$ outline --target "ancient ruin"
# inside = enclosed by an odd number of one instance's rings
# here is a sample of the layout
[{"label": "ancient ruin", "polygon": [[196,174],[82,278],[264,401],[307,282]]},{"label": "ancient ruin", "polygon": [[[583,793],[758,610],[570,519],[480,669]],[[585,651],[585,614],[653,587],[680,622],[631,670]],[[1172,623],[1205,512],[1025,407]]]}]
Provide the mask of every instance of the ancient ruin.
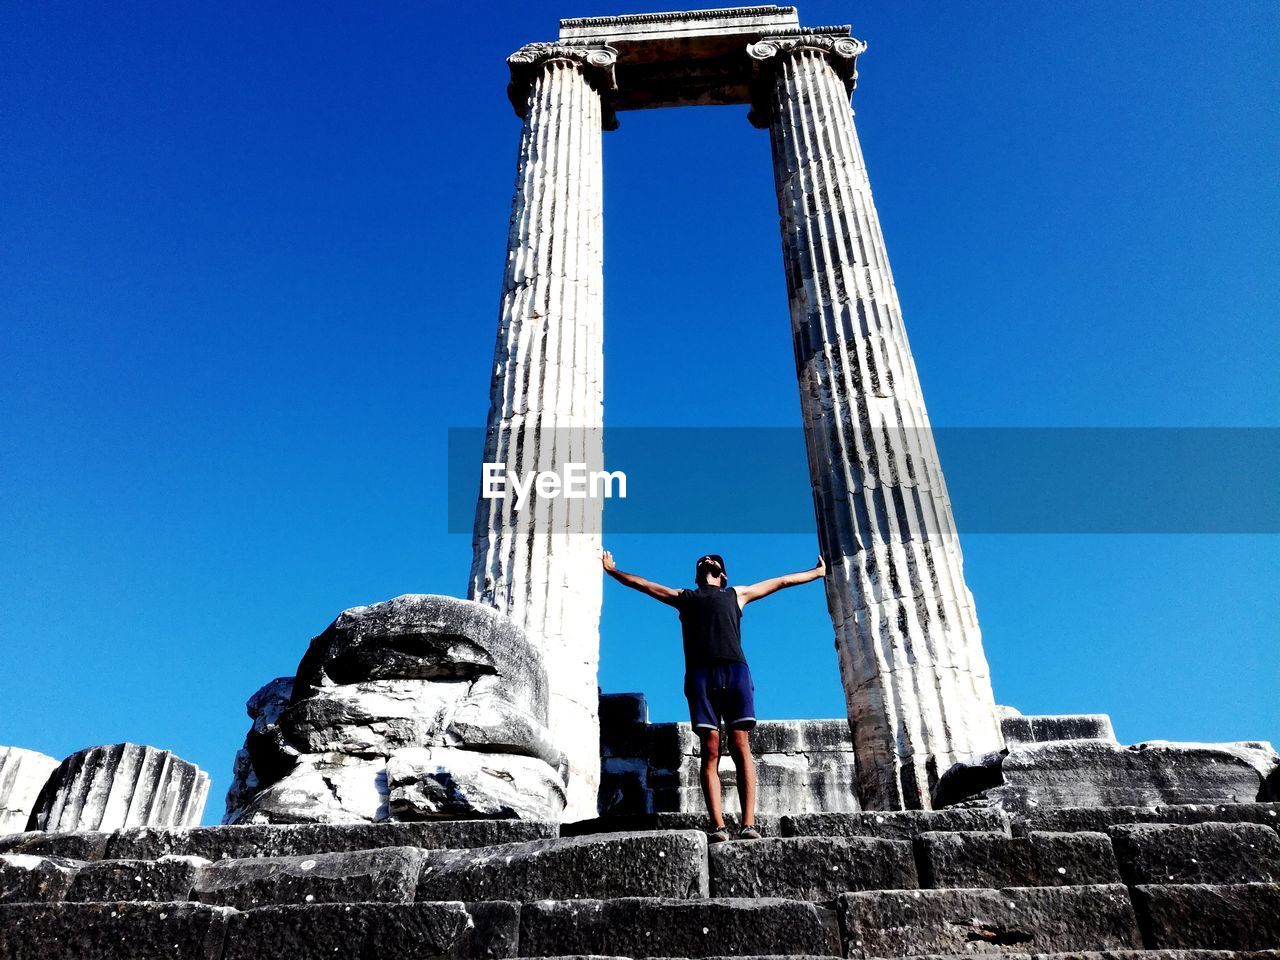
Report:
[{"label": "ancient ruin", "polygon": [[643,694],[598,692],[601,501],[478,500],[468,598],[412,594],[344,611],[306,645],[294,676],[271,679],[248,700],[249,730],[236,759],[222,826],[199,827],[209,777],[166,751],[127,743],[89,748],[61,761],[13,746],[0,756],[0,960],[364,958],[831,956],[867,958],[993,955],[1140,960],[1280,959],[1280,758],[1268,742],[1120,744],[1106,715],[1028,716],[996,704],[950,508],[849,104],[864,46],[846,26],[804,27],[792,7],[760,7],[564,20],[556,41],[530,44],[511,54],[509,97],[523,124],[494,363],[485,459],[521,473],[573,462],[602,465],[602,136],[630,109],[735,104],[770,137],[809,469],[847,717],[761,722],[754,733],[763,839],[708,845],[698,779],[698,742],[688,723],[650,723]]},{"label": "ancient ruin", "polygon": [[[963,576],[960,549],[849,105],[863,44],[849,36],[849,27],[801,27],[795,8],[753,7],[734,10],[563,21],[559,42],[530,44],[512,55],[510,97],[524,123],[496,351],[485,459],[522,473],[578,458],[601,464],[602,302],[601,137],[619,111],[710,104],[748,104],[752,124],[769,129],[805,432],[821,545],[829,570],[826,586],[856,752],[861,803],[877,809],[928,807],[931,788],[951,762],[1003,745],[974,605]],[[494,605],[521,624],[546,658],[552,685],[551,732],[578,776],[570,780],[569,816],[581,816],[594,805],[598,739],[594,700],[599,646],[599,519],[512,510],[509,502],[480,499],[477,511],[470,597]]]}]

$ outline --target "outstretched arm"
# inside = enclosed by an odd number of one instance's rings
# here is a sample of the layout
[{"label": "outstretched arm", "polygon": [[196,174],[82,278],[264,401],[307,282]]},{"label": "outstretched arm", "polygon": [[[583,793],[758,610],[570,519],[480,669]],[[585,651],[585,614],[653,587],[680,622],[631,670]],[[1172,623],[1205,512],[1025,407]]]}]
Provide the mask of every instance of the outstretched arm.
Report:
[{"label": "outstretched arm", "polygon": [[767,596],[781,589],[810,582],[825,576],[826,571],[824,559],[820,556],[815,566],[811,569],[763,581],[747,586],[740,586],[733,588],[738,596],[740,608],[753,601]]},{"label": "outstretched arm", "polygon": [[622,571],[616,567],[611,552],[605,550],[602,555],[602,565],[605,572],[619,582],[662,602],[673,606],[680,591],[645,579],[639,576]]}]

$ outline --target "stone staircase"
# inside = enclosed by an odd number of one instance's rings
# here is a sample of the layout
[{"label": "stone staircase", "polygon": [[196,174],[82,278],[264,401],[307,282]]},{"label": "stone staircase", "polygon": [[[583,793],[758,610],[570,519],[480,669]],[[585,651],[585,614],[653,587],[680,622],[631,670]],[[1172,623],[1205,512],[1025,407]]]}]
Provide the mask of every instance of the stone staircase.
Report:
[{"label": "stone staircase", "polygon": [[687,814],[654,814],[565,825],[516,820],[368,824],[143,828],[110,833],[26,833],[0,838],[0,960],[132,960],[136,958],[239,960],[334,958],[630,957],[792,956],[911,957],[986,954],[1197,960],[1250,953],[1280,959],[1280,802],[1219,805],[1053,810],[1015,821],[992,809],[808,814],[775,818],[764,840],[710,845]]}]

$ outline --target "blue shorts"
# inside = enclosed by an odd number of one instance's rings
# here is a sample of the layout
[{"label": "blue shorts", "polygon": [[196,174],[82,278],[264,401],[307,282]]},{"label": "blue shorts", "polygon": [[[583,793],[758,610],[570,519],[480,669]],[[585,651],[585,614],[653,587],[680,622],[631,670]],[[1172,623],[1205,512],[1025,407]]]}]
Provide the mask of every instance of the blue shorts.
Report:
[{"label": "blue shorts", "polygon": [[691,720],[694,729],[718,729],[723,721],[729,728],[750,729],[756,725],[754,701],[754,684],[747,664],[742,662],[722,662],[710,666],[690,669],[686,671],[684,691],[689,705]]}]

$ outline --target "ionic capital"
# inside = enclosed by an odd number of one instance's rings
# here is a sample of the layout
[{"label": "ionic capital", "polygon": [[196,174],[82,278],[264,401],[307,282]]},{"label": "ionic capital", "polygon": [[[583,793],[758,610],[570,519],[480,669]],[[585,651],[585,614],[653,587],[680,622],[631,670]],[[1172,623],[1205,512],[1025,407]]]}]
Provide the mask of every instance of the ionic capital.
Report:
[{"label": "ionic capital", "polygon": [[526,44],[507,58],[511,79],[507,89],[509,98],[518,116],[523,119],[527,115],[529,93],[535,79],[543,68],[554,63],[567,63],[579,69],[602,99],[603,127],[607,130],[616,129],[617,123],[612,104],[612,95],[617,89],[615,70],[618,52],[615,48],[602,44],[576,44],[556,42],[541,42]]},{"label": "ionic capital", "polygon": [[779,64],[785,59],[806,51],[821,54],[826,58],[851,95],[856,85],[856,58],[868,48],[866,42],[849,37],[835,37],[816,34],[798,34],[786,36],[769,36],[747,46],[747,52],[752,64],[751,109],[747,117],[754,126],[767,129],[772,111],[773,86]]}]

